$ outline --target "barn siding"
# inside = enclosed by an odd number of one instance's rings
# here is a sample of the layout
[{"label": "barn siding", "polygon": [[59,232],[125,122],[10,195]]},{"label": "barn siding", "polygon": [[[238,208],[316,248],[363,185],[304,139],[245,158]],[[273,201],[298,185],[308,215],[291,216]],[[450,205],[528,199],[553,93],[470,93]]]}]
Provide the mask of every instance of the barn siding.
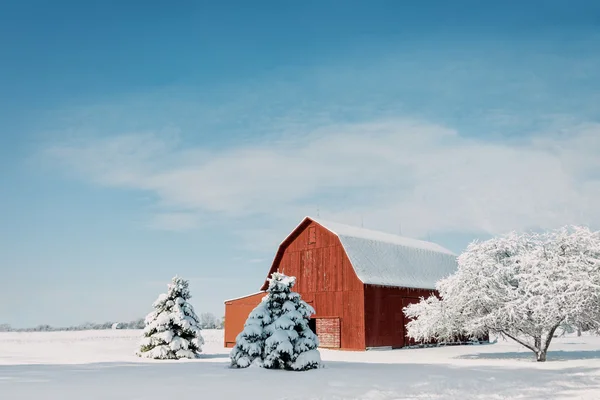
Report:
[{"label": "barn siding", "polygon": [[364,286],[357,276],[337,236],[333,234],[318,224],[312,222],[300,231],[283,250],[278,265],[274,265],[278,271],[290,276],[296,276],[297,280],[294,289],[310,304],[316,309],[315,318],[326,317],[340,317],[341,349],[361,350],[365,348]]},{"label": "barn siding", "polygon": [[390,287],[383,287],[366,285],[365,290],[365,297],[366,347],[391,347],[395,348],[402,347],[411,343],[406,336],[406,331],[405,326],[409,321],[404,315],[402,308],[414,302],[418,302],[420,297],[427,297],[435,292],[431,290]]},{"label": "barn siding", "polygon": [[266,293],[258,293],[241,298],[225,302],[225,315],[224,338],[224,343],[225,347],[233,347],[237,336],[242,330],[250,312],[259,304]]}]

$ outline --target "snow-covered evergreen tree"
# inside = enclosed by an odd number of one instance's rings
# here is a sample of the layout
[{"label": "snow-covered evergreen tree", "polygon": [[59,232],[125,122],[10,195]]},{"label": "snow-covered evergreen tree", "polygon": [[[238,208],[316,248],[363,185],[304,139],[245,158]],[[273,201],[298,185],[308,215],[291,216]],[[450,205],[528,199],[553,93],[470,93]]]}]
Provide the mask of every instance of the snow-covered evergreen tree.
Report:
[{"label": "snow-covered evergreen tree", "polygon": [[154,311],[147,315],[140,347],[136,354],[142,357],[160,359],[196,358],[200,352],[204,341],[201,335],[200,321],[196,315],[192,306],[188,301],[191,297],[189,289],[189,282],[175,275],[168,287],[168,292],[159,296],[157,300],[153,303]]},{"label": "snow-covered evergreen tree", "polygon": [[423,299],[420,304],[411,305],[405,309],[406,316],[417,319],[407,323],[409,337],[419,340],[450,340],[457,335],[476,337],[490,333],[496,333],[514,340],[534,352],[538,361],[545,361],[548,348],[559,325],[585,326],[589,329],[598,331],[600,326],[600,233],[581,227],[570,227],[542,234],[529,233],[521,234],[514,233],[479,243],[472,243],[458,259],[458,269],[455,274],[438,282],[437,286],[441,299]]},{"label": "snow-covered evergreen tree", "polygon": [[280,273],[273,273],[270,279],[267,294],[262,301],[250,314],[243,331],[238,335],[235,346],[230,355],[232,366],[243,368],[255,364],[271,369],[282,369],[302,371],[320,367],[321,363],[320,353],[317,348],[319,343],[318,338],[309,327],[309,318],[314,313],[314,309],[301,299],[299,294],[291,291],[295,281],[295,277],[288,277]]},{"label": "snow-covered evergreen tree", "polygon": [[245,323],[243,331],[237,336],[235,345],[230,354],[231,366],[237,368],[245,368],[255,363],[261,367],[264,349],[265,337],[264,327],[271,322],[271,314],[266,304],[266,295],[262,302],[250,313]]},{"label": "snow-covered evergreen tree", "polygon": [[266,307],[271,313],[271,323],[265,326],[265,342],[263,367],[273,369],[284,369],[302,371],[317,368],[321,365],[320,353],[317,349],[319,344],[318,337],[309,327],[309,318],[314,313],[314,309],[301,299],[299,294],[291,291],[295,281],[295,277],[289,277],[280,273],[273,273],[269,281],[268,295],[265,301]]}]

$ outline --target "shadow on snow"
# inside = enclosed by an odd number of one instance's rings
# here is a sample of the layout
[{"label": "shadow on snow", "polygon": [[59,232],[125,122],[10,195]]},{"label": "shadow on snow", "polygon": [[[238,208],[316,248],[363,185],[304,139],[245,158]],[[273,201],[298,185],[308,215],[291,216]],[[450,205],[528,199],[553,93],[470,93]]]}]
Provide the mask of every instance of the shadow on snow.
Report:
[{"label": "shadow on snow", "polygon": [[[463,355],[455,357],[457,359],[506,360],[520,360],[536,362],[534,353],[530,351],[524,351],[520,352],[509,352],[487,353],[480,353]],[[559,361],[578,360],[600,359],[600,351],[567,351],[559,350],[557,351],[548,351],[547,356],[547,362]]]},{"label": "shadow on snow", "polygon": [[[510,367],[467,366],[439,364],[379,364],[335,361],[326,363],[325,368],[306,372],[272,371],[259,368],[229,369],[227,361],[173,362],[155,362],[146,363],[104,363],[73,365],[24,365],[0,366],[0,392],[9,394],[7,398],[82,399],[124,399],[141,398],[148,400],[169,398],[194,399],[201,397],[228,399],[296,399],[317,398],[322,399],[371,398],[382,399],[434,398],[467,399],[498,397],[496,398],[549,399],[561,397],[577,397],[580,390],[600,390],[600,371],[596,368],[569,368],[547,370],[521,366]],[[553,352],[553,358],[558,353],[595,353],[598,357],[598,352]],[[495,357],[493,353],[479,355],[483,357]],[[513,353],[517,356],[525,358],[526,353]],[[504,358],[511,358],[510,353],[504,353]],[[218,353],[215,358],[224,356]]]}]

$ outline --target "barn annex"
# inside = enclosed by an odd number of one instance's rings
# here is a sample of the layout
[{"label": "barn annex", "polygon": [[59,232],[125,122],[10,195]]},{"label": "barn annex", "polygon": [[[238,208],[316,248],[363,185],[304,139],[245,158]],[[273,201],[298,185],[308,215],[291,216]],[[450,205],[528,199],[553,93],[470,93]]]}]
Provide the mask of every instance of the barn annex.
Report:
[{"label": "barn annex", "polygon": [[[354,350],[383,347],[399,348],[411,344],[405,334],[406,319],[402,311],[403,307],[433,293],[436,281],[454,272],[456,268],[456,255],[437,244],[306,217],[280,245],[267,276],[276,271],[297,277],[295,289],[316,311],[311,323],[321,342],[321,347]],[[268,284],[265,280],[260,292],[225,302],[225,347],[233,347],[237,336],[250,312],[263,298]]]}]

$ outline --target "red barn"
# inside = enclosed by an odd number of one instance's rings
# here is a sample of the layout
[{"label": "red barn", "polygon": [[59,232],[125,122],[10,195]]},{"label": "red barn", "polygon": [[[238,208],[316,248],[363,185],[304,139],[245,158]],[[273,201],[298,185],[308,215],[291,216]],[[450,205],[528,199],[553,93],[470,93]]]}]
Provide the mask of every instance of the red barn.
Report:
[{"label": "red barn", "polygon": [[[399,348],[410,344],[405,332],[406,318],[402,311],[403,307],[435,292],[435,283],[456,270],[456,255],[437,244],[306,217],[280,245],[267,276],[277,271],[297,278],[294,289],[317,311],[310,324],[320,338],[321,347],[351,350],[362,350],[381,347]],[[225,302],[225,345],[232,348],[249,312],[264,298],[264,291]],[[265,291],[268,285],[266,280],[260,290]]]}]

